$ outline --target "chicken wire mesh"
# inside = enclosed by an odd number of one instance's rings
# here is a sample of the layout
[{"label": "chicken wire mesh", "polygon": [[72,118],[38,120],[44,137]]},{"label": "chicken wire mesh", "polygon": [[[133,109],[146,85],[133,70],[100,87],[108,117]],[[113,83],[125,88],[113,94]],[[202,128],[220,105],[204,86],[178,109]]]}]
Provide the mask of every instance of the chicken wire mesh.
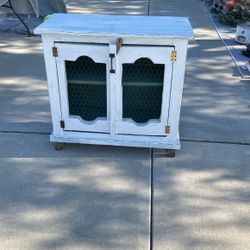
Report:
[{"label": "chicken wire mesh", "polygon": [[[131,64],[123,64],[122,80],[123,98],[123,118],[130,118],[138,123],[145,123],[151,119],[159,119],[161,114],[162,97],[164,76],[164,64],[154,64],[150,59],[142,58]],[[96,63],[90,58],[86,56],[82,56],[75,61],[66,61],[66,70],[68,82],[68,91],[69,111],[70,115],[80,116],[83,120],[92,121],[99,117],[107,117],[107,96],[106,73],[106,65],[101,63]]]},{"label": "chicken wire mesh", "polygon": [[75,61],[66,61],[66,70],[68,82],[68,91],[69,111],[70,115],[74,115],[79,116],[83,119],[88,121],[92,121],[99,117],[107,117],[107,111],[106,76],[106,64],[99,63],[95,63],[92,59],[86,56],[82,56]]},{"label": "chicken wire mesh", "polygon": [[123,118],[129,118],[133,119],[136,123],[145,123],[151,119],[159,119],[161,114],[162,97],[164,76],[164,64],[154,64],[150,59],[146,58],[142,58],[137,60],[134,64],[123,64],[123,73],[122,77],[123,93]]}]

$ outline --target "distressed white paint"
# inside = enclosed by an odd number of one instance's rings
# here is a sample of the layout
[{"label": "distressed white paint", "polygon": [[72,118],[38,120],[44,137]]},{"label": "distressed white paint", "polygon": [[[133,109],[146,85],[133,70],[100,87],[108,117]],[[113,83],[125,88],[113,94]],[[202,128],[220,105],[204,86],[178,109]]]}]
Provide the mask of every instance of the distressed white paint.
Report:
[{"label": "distressed white paint", "polygon": [[42,37],[43,44],[44,50],[44,54],[46,70],[48,86],[48,89],[50,102],[52,121],[53,130],[55,135],[61,135],[63,131],[63,130],[60,126],[60,120],[62,119],[61,108],[61,102],[59,89],[58,82],[58,78],[56,61],[52,54],[52,47],[54,46],[54,42],[53,37]]},{"label": "distressed white paint", "polygon": [[109,15],[100,15],[66,14],[52,14],[54,15],[36,29],[36,33],[42,34],[67,33],[81,34],[93,36],[130,36],[134,37],[139,36],[149,36],[186,39],[192,39],[194,35],[190,24],[188,18],[184,17],[155,16],[131,16]]},{"label": "distressed white paint", "polygon": [[[119,74],[121,77],[118,78],[117,87],[117,97],[118,101],[117,104],[118,108],[117,117],[117,134],[126,134],[149,135],[157,135],[166,136],[165,127],[167,123],[168,113],[168,98],[170,95],[170,86],[172,74],[172,63],[170,59],[173,48],[165,47],[127,47],[125,46],[120,49],[118,60]],[[150,59],[153,63],[158,64],[165,64],[164,81],[162,109],[160,120],[152,120],[144,124],[140,124],[136,123],[129,119],[123,119],[122,116],[123,105],[122,102],[123,96],[122,91],[122,68],[124,63],[134,63],[137,59],[144,58],[142,57]]]},{"label": "distressed white paint", "polygon": [[96,133],[81,133],[71,132],[65,131],[61,136],[57,136],[52,133],[50,137],[51,142],[81,143],[85,144],[108,145],[118,146],[141,147],[150,148],[175,149],[180,149],[180,140],[171,141],[166,137],[141,136],[123,135],[116,135],[115,137],[108,134]]},{"label": "distressed white paint", "polygon": [[[109,145],[159,148],[180,149],[179,132],[179,119],[185,68],[188,40],[193,38],[193,31],[187,18],[173,17],[114,16],[96,15],[54,14],[51,18],[38,27],[34,32],[43,36],[44,50],[53,125],[53,132],[51,136],[51,142],[64,142]],[[144,124],[137,124],[130,119],[122,119],[122,63],[132,63],[142,57],[147,57],[155,63],[164,64],[165,68],[161,118],[157,120],[151,120]],[[83,55],[91,57],[96,62],[105,63],[107,71],[107,119],[99,118],[92,122],[85,121],[78,117],[69,115],[66,74],[65,69],[65,60],[74,60]],[[116,48],[115,44],[118,37],[123,38],[123,45],[113,60],[113,67],[117,73],[110,73],[110,53],[116,54]],[[173,50],[177,51],[177,62],[171,62],[171,54]],[[52,56],[52,46],[58,47],[58,58]],[[60,128],[60,120],[65,120],[65,129]],[[165,134],[165,129],[167,125],[171,127],[170,134]]]},{"label": "distressed white paint", "polygon": [[[65,67],[65,61],[74,61],[78,58],[83,55],[90,57],[94,62],[98,63],[102,63],[106,64],[106,70],[107,78],[106,82],[109,82],[108,58],[109,52],[109,47],[101,45],[87,45],[65,44],[57,44],[58,53],[58,57],[56,57],[56,61],[57,65],[59,86],[61,98],[62,102],[61,101],[62,113],[62,118],[65,122],[65,130],[78,131],[99,132],[110,133],[110,108],[108,104],[107,111],[107,118],[98,118],[94,121],[84,121],[78,116],[73,116],[69,114],[68,92],[67,85],[67,79]],[[107,84],[107,93],[109,93],[109,83]],[[109,101],[109,94],[108,94],[107,98]]]},{"label": "distressed white paint", "polygon": [[[116,94],[117,92],[117,71],[116,74],[108,74],[109,76],[109,90],[111,90],[107,93],[109,94],[108,103],[110,111],[110,135],[112,136],[116,136],[117,132],[117,124],[116,126],[117,120],[117,111],[116,113],[118,99]],[[116,45],[114,44],[110,44],[110,48],[109,53],[112,54],[116,54]],[[113,68],[116,72],[117,70],[117,57],[113,58]],[[108,70],[109,73],[111,69],[111,63],[109,63]],[[111,60],[110,57],[109,60]]]}]

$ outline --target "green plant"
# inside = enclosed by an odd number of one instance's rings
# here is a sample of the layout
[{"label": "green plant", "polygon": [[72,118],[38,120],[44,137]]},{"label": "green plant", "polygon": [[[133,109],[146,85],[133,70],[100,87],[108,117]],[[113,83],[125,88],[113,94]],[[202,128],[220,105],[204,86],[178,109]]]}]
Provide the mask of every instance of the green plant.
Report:
[{"label": "green plant", "polygon": [[237,26],[238,24],[245,23],[249,21],[250,21],[250,0],[230,0],[225,3],[225,11],[221,11],[218,15],[218,18],[222,23],[233,26]]},{"label": "green plant", "polygon": [[241,17],[238,19],[236,24],[244,23],[248,21],[250,21],[250,0],[239,0],[234,6],[234,10],[240,13]]}]

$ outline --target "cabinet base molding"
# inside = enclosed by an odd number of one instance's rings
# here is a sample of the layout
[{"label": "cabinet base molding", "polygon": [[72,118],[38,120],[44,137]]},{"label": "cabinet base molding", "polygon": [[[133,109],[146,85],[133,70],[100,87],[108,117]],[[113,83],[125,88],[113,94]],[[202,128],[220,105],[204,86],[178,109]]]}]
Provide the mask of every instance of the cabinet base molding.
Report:
[{"label": "cabinet base molding", "polygon": [[51,134],[50,139],[51,142],[64,143],[73,143],[90,144],[101,145],[120,146],[137,147],[148,148],[171,149],[180,149],[180,140],[175,141],[171,141],[166,137],[139,136],[121,135],[112,136],[108,134],[88,133],[65,132],[59,135]]}]

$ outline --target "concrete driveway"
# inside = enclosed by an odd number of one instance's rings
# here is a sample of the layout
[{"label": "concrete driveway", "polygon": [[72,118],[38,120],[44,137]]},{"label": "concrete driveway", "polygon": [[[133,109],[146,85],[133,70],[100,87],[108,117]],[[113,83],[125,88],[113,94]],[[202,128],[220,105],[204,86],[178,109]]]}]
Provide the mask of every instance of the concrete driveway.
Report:
[{"label": "concrete driveway", "polygon": [[20,35],[0,34],[0,188],[0,249],[101,249],[151,249],[155,250],[174,249],[249,249],[250,241],[250,82],[239,78],[232,60],[219,38],[206,12],[202,1],[188,0],[165,1],[157,0],[135,0],[105,1],[67,0],[69,12],[117,14],[189,16],[196,35],[196,40],[190,43],[189,48],[180,127],[182,142],[182,148],[174,159],[166,158],[163,151],[143,149],[78,145],[67,145],[63,151],[55,151],[49,140],[51,129],[50,111],[41,41],[39,37],[28,37]]}]

